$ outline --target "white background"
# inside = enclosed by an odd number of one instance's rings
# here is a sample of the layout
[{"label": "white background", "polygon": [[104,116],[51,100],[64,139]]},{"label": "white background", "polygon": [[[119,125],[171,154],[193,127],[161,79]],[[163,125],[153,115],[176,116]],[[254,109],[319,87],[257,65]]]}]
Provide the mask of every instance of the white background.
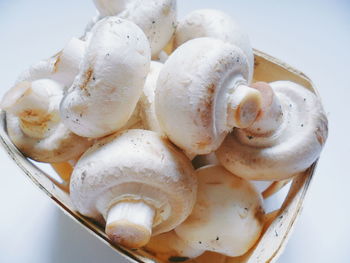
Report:
[{"label": "white background", "polygon": [[[301,217],[283,255],[279,261],[284,263],[335,262],[350,262],[350,188],[350,174],[347,166],[350,161],[350,112],[349,108],[350,86],[350,2],[345,0],[308,1],[190,1],[178,0],[179,17],[192,10],[207,7],[220,9],[232,15],[248,31],[253,46],[287,62],[306,73],[319,88],[330,122],[330,135],[320,161]],[[36,188],[1,150],[0,155],[1,178],[0,185],[0,263],[22,262],[31,263],[46,262],[50,263],[73,262],[98,263],[111,262],[125,262],[109,248],[93,237],[67,217],[42,193]],[[0,0],[0,95],[10,88],[19,73],[30,65],[57,52],[73,36],[80,36],[86,23],[96,13],[91,0],[58,1],[46,0]]]}]

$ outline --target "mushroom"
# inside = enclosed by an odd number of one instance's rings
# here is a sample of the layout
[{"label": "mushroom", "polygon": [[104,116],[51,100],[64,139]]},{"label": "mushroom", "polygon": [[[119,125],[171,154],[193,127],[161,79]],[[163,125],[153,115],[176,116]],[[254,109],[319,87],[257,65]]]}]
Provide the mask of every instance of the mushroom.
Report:
[{"label": "mushroom", "polygon": [[147,37],[150,43],[153,57],[157,56],[158,54],[166,45],[173,35],[176,27],[176,0],[150,0],[146,1],[136,0],[94,0],[95,5],[99,12],[101,17],[108,16],[115,16],[132,21],[142,29]]},{"label": "mushroom", "polygon": [[260,91],[263,97],[262,111],[254,124],[245,129],[237,129],[227,136],[223,143],[216,153],[219,160],[226,169],[241,177],[252,180],[283,180],[291,177],[296,174],[305,170],[318,158],[327,138],[328,130],[327,119],[325,115],[319,98],[313,93],[301,85],[288,81],[277,81],[269,84],[260,82],[253,85],[256,89]]},{"label": "mushroom", "polygon": [[198,249],[193,248],[189,246],[182,240],[178,237],[174,231],[164,233],[155,236],[150,239],[149,243],[145,246],[145,250],[153,255],[157,258],[163,260],[167,262],[181,262],[189,260],[187,259],[195,258],[199,256],[204,253],[204,250]]},{"label": "mushroom", "polygon": [[171,141],[191,155],[200,154],[207,154],[217,149],[229,131],[234,127],[244,128],[252,124],[259,112],[261,101],[260,93],[256,90],[247,86],[247,80],[249,73],[246,56],[242,53],[240,49],[230,44],[217,39],[209,38],[196,38],[185,43],[175,50],[165,63],[158,78],[155,101],[155,107],[157,116],[162,129]]},{"label": "mushroom", "polygon": [[117,17],[108,17],[98,22],[93,28],[79,72],[74,82],[61,102],[60,110],[63,121],[67,127],[80,136],[94,138],[101,137],[117,131],[125,125],[132,114],[141,95],[143,86],[149,69],[150,57],[150,50],[148,41],[141,29],[131,22]]},{"label": "mushroom", "polygon": [[194,11],[187,15],[184,19],[180,20],[175,31],[174,46],[176,48],[191,39],[202,37],[210,37],[219,39],[237,46],[243,51],[247,58],[249,67],[249,72],[248,83],[250,83],[252,79],[254,67],[254,54],[248,36],[241,28],[236,21],[226,14],[220,11],[212,9],[202,9]]},{"label": "mushroom", "polygon": [[197,201],[190,216],[180,225],[174,229],[178,236],[193,248],[211,251],[233,257],[242,255],[252,247],[258,239],[261,233],[264,222],[264,213],[262,199],[260,194],[256,190],[252,184],[245,180],[235,176],[220,166],[213,165],[204,167],[196,170],[198,185]]},{"label": "mushroom", "polygon": [[3,98],[0,107],[6,111],[7,131],[12,141],[19,149],[23,153],[30,158],[42,162],[64,162],[75,158],[81,155],[91,144],[87,139],[77,136],[66,128],[61,121],[59,113],[59,105],[63,95],[63,86],[54,80],[48,79],[40,79],[32,82],[24,81],[19,83],[7,92]]},{"label": "mushroom", "polygon": [[79,71],[79,66],[82,60],[85,49],[85,42],[76,38],[72,38],[60,52],[56,55],[46,60],[43,60],[35,64],[27,70],[22,73],[16,82],[19,83],[25,81],[31,82],[35,80],[44,79],[51,79],[56,81],[63,85],[67,88],[73,83],[75,77]]},{"label": "mushroom", "polygon": [[197,183],[190,161],[177,149],[155,132],[135,129],[116,133],[99,141],[83,154],[76,165],[71,176],[70,193],[71,200],[76,208],[81,214],[99,221],[106,221],[106,232],[113,243],[117,243],[130,248],[135,248],[143,246],[148,242],[152,234],[156,235],[171,230],[184,221],[191,211],[195,202]]}]

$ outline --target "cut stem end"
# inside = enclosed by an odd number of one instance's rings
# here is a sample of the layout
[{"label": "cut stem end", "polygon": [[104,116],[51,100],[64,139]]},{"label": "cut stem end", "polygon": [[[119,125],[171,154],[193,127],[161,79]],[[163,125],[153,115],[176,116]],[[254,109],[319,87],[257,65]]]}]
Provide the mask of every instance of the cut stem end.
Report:
[{"label": "cut stem end", "polygon": [[130,248],[138,248],[143,246],[147,244],[150,239],[152,232],[153,220],[155,215],[155,211],[152,207],[141,201],[140,202],[124,201],[112,206],[108,213],[107,218],[106,229],[106,233],[113,243],[118,244]]},{"label": "cut stem end", "polygon": [[261,111],[262,99],[260,92],[257,90],[244,85],[239,85],[236,89],[232,95],[229,102],[228,109],[228,125],[231,127],[246,128],[253,124],[259,113]]}]

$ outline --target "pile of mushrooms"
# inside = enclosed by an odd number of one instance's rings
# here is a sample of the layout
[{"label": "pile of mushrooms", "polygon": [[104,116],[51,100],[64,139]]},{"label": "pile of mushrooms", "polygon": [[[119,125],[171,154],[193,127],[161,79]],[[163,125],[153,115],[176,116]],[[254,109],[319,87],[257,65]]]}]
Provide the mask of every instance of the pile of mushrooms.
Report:
[{"label": "pile of mushrooms", "polygon": [[246,33],[227,15],[219,11],[207,9],[194,11],[177,22],[175,0],[148,1],[132,0],[94,0],[98,14],[87,27],[83,38],[71,40],[62,51],[50,59],[41,61],[23,73],[3,98],[0,107],[6,111],[7,131],[13,142],[23,154],[34,160],[51,163],[70,184],[70,197],[77,211],[104,227],[111,243],[133,249],[143,247],[148,252],[165,261],[178,262],[196,258],[194,262],[224,262],[225,257],[242,256],[259,240],[266,220],[263,199],[260,193],[249,180],[278,181],[287,179],[307,169],[319,156],[327,137],[327,120],[318,97],[303,86],[286,80],[269,83],[252,83],[254,68],[254,55]]}]

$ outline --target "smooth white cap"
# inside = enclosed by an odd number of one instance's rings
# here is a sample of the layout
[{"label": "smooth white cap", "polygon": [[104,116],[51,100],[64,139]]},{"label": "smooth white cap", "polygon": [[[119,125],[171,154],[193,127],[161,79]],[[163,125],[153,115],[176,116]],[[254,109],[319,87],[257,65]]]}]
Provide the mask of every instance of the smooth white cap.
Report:
[{"label": "smooth white cap", "polygon": [[60,108],[61,116],[66,126],[79,136],[94,138],[105,136],[119,130],[127,123],[133,112],[140,97],[146,77],[149,71],[150,55],[150,49],[148,41],[141,29],[132,22],[116,17],[107,17],[96,24],[93,29],[92,35],[88,43],[85,55],[81,65],[79,74],[63,99]]},{"label": "smooth white cap", "polygon": [[262,197],[250,183],[230,173],[221,166],[207,166],[196,170],[198,185],[197,202],[190,216],[180,225],[175,230],[178,236],[187,243],[191,247],[220,253],[231,257],[243,255],[246,252],[253,246],[260,236],[264,222],[264,213]]}]

